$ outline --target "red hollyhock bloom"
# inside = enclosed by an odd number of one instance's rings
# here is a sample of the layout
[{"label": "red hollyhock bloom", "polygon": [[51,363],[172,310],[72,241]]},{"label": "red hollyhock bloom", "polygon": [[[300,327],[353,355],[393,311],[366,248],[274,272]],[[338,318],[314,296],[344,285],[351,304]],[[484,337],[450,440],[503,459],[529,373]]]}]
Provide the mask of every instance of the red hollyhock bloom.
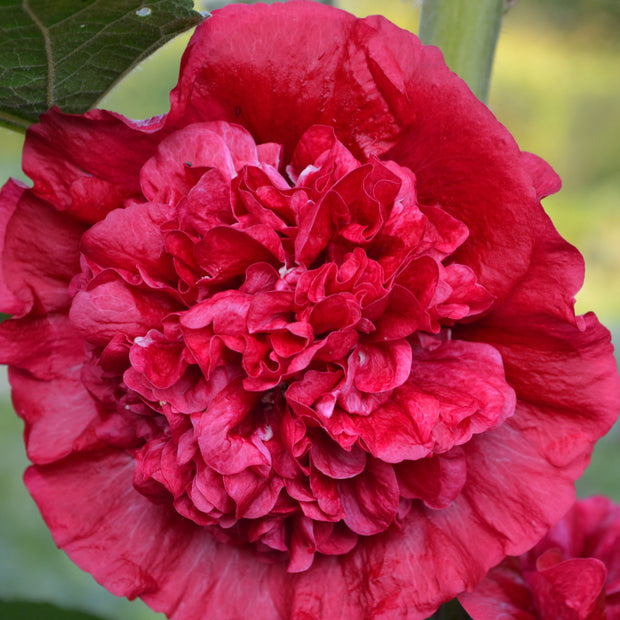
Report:
[{"label": "red hollyhock bloom", "polygon": [[593,497],[575,503],[564,518],[531,550],[518,558],[508,558],[490,572],[474,591],[458,598],[474,620],[620,620],[620,505],[614,505],[607,497]]},{"label": "red hollyhock bloom", "polygon": [[76,117],[51,110],[27,134],[23,164],[35,187],[9,182],[2,191],[2,309],[17,317],[0,326],[1,355],[10,368],[15,407],[26,423],[26,445],[32,463],[25,480],[59,546],[114,594],[141,598],[173,618],[423,618],[455,594],[473,586],[505,555],[525,552],[566,511],[595,441],[612,425],[620,406],[618,379],[608,333],[591,314],[575,319],[572,302],[584,276],[581,255],[558,236],[538,200],[559,187],[558,178],[544,162],[520,151],[509,134],[445,65],[439,51],[377,16],[363,20],[311,1],[276,5],[229,6],[198,27],[184,56],[169,115],[137,123],[103,110]]}]

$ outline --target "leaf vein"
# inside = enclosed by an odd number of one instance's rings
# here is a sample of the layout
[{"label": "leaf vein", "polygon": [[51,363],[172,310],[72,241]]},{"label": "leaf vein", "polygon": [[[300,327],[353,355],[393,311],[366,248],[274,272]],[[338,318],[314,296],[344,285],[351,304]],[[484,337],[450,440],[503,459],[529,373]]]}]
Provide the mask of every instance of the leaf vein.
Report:
[{"label": "leaf vein", "polygon": [[47,62],[47,84],[46,101],[48,108],[52,107],[54,104],[54,76],[55,78],[52,50],[52,45],[48,30],[45,26],[39,19],[30,6],[30,0],[23,0],[22,5],[23,9],[40,31],[43,37]]}]

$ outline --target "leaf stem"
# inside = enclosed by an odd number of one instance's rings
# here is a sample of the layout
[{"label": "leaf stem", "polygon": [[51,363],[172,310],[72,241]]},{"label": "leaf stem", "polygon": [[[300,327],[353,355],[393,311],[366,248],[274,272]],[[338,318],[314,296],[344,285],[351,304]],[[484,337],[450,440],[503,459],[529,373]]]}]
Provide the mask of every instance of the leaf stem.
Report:
[{"label": "leaf stem", "polygon": [[448,66],[466,81],[476,96],[484,102],[487,101],[492,65],[504,9],[504,0],[424,0],[420,20],[420,37],[423,43],[439,46],[442,51]]},{"label": "leaf stem", "polygon": [[27,119],[13,115],[2,110],[0,110],[0,125],[2,125],[9,129],[20,132],[20,133],[24,133],[32,123],[32,122]]}]

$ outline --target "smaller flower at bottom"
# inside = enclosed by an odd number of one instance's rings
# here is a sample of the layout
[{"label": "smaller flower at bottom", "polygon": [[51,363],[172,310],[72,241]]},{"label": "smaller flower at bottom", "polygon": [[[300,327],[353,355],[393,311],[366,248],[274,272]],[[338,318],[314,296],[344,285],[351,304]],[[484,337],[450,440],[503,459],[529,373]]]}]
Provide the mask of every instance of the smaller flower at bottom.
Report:
[{"label": "smaller flower at bottom", "polygon": [[576,502],[566,515],[533,549],[519,557],[509,557],[491,571],[473,592],[460,595],[459,600],[474,620],[620,620],[620,505],[613,504],[607,497],[596,496]]}]

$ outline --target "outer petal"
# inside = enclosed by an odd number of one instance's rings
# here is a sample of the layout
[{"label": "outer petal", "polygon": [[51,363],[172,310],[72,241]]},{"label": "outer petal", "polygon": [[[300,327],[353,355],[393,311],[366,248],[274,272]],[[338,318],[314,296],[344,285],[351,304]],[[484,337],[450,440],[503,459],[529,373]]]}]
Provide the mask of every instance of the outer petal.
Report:
[{"label": "outer petal", "polygon": [[548,163],[539,157],[531,153],[526,152],[522,152],[522,160],[524,164],[529,171],[539,200],[551,194],[558,192],[561,187],[561,179]]},{"label": "outer petal", "polygon": [[140,190],[138,179],[140,167],[152,154],[161,137],[156,133],[162,125],[162,119],[157,117],[148,121],[132,121],[114,113],[98,110],[91,111],[84,115],[63,114],[54,108],[41,117],[41,122],[29,128],[24,146],[23,163],[24,172],[34,181],[34,192],[61,210],[67,210],[88,222],[98,221],[110,210],[121,206],[124,198],[138,195]]},{"label": "outer petal", "polygon": [[[508,382],[513,386],[517,394],[517,412],[512,420],[522,433],[524,445],[527,441],[535,446],[541,458],[559,468],[564,469],[567,476],[575,480],[587,465],[593,445],[611,426],[617,417],[620,406],[620,386],[609,334],[598,322],[592,313],[585,317],[585,331],[580,331],[571,325],[559,323],[548,317],[538,317],[528,324],[527,320],[502,321],[501,316],[496,317],[475,329],[467,332],[467,336],[483,337],[502,353]],[[572,499],[572,492],[563,502],[567,509]]]},{"label": "outer petal", "polygon": [[96,426],[100,419],[94,401],[83,385],[80,379],[80,368],[66,371],[65,376],[49,381],[43,381],[35,378],[27,372],[13,368],[9,371],[9,379],[12,386],[12,396],[14,409],[26,423],[25,440],[28,457],[34,464],[46,464],[65,457],[77,450],[101,447],[101,443],[96,434]]},{"label": "outer petal", "polygon": [[[486,317],[468,326],[461,326],[455,330],[456,337],[491,343],[502,354],[507,380],[517,393],[518,407],[514,420],[522,432],[525,440],[535,446],[543,458],[557,467],[564,468],[567,475],[576,480],[587,464],[594,442],[609,429],[617,417],[620,409],[620,381],[608,331],[600,325],[593,313],[575,319],[572,308],[575,294],[582,281],[583,262],[577,251],[561,239],[545,215],[539,234],[530,269],[504,303]],[[567,495],[564,505],[567,509],[571,498]]]},{"label": "outer petal", "polygon": [[41,313],[66,309],[70,303],[69,284],[72,277],[79,272],[79,240],[85,228],[82,224],[72,218],[60,215],[47,203],[35,196],[32,191],[26,190],[21,195],[14,211],[7,223],[1,262],[3,286],[14,295],[13,309],[20,314],[24,314],[34,308],[36,313]]},{"label": "outer petal", "polygon": [[391,54],[396,58],[410,107],[407,114],[411,120],[395,146],[382,156],[412,169],[416,176],[419,203],[427,205],[439,205],[467,225],[470,232],[469,239],[455,255],[455,260],[474,268],[480,283],[495,296],[503,298],[514,284],[527,270],[532,249],[532,227],[541,211],[531,177],[522,160],[522,155],[512,136],[475,97],[464,82],[448,70],[438,49],[425,47],[424,56],[412,55],[412,35],[395,27],[381,17],[372,17],[367,20],[388,42]]},{"label": "outer petal", "polygon": [[4,273],[10,270],[10,259],[8,266],[5,266],[5,258],[6,230],[9,222],[17,208],[20,199],[26,188],[23,184],[10,178],[0,191],[0,276],[0,298],[1,310],[6,313],[13,314],[22,314],[27,311],[27,307],[23,300],[20,300],[5,282]]},{"label": "outer petal", "polygon": [[64,315],[51,315],[43,319],[14,319],[3,322],[0,326],[0,347],[2,362],[10,364],[9,377],[12,388],[13,405],[26,424],[25,439],[28,456],[32,462],[40,464],[50,462],[68,455],[74,450],[91,447],[99,443],[94,431],[94,423],[99,419],[95,404],[81,382],[81,367],[84,356],[84,344]]},{"label": "outer petal", "polygon": [[42,318],[27,318],[6,320],[0,326],[0,362],[29,372],[33,377],[46,381],[62,377],[70,369],[80,365],[84,357],[84,343],[64,315],[53,314]]},{"label": "outer petal", "polygon": [[[175,620],[254,618],[258,620],[272,620],[280,617],[275,609],[267,579],[271,568],[260,562],[250,552],[215,542],[207,531],[176,515],[169,506],[154,504],[132,488],[133,458],[123,453],[102,452],[96,455],[75,456],[51,465],[31,468],[26,472],[25,480],[59,546],[63,548],[76,564],[86,570],[114,594],[132,599],[140,595],[156,611],[162,611]],[[76,488],[75,479],[81,480]]]}]

